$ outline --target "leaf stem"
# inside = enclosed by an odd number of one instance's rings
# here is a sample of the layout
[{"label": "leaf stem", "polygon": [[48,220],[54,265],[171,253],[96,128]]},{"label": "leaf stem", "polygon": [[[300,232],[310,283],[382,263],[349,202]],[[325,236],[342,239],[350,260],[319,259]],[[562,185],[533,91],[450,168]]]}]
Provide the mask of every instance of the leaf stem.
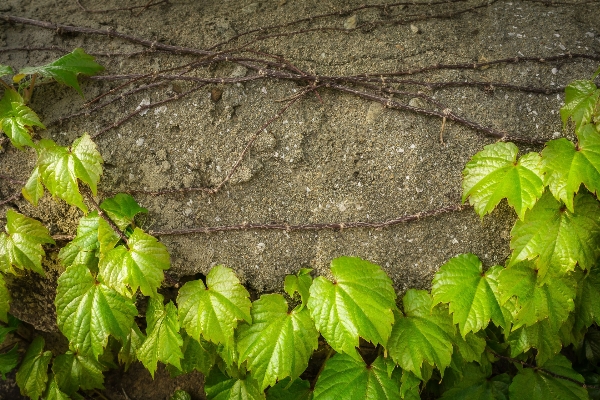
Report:
[{"label": "leaf stem", "polygon": [[82,191],[94,209],[98,212],[99,216],[105,220],[110,226],[119,236],[123,241],[129,250],[128,241],[126,236],[115,224],[106,214],[99,206],[97,202],[94,199],[91,192],[87,189]]},{"label": "leaf stem", "polygon": [[501,355],[490,349],[486,348],[486,351],[490,353],[496,357],[504,359],[510,361],[514,363],[519,363],[524,366],[546,374],[555,378],[566,380],[576,384],[581,387],[587,389],[593,389],[600,390],[600,386],[594,385],[589,385],[569,377],[557,374],[541,367],[536,366],[527,362],[510,357]]},{"label": "leaf stem", "polygon": [[29,103],[30,99],[31,99],[36,80],[37,74],[33,74],[31,80],[30,84],[24,91],[24,100],[25,104]]}]

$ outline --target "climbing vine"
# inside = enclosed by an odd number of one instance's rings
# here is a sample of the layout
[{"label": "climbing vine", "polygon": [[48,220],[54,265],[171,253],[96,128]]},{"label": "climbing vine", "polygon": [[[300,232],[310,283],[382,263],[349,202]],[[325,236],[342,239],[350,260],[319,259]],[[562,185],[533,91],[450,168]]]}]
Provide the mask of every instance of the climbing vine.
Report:
[{"label": "climbing vine", "polygon": [[[57,80],[81,92],[76,75],[94,75],[103,69],[92,57],[79,49],[45,66],[24,69],[15,74],[9,66],[0,66],[0,75],[13,75],[13,85],[5,84],[0,106],[0,127],[16,148],[34,148],[38,161],[22,191],[23,197],[36,206],[45,191],[83,211],[75,237],[58,252],[64,271],[59,278],[55,302],[58,328],[69,341],[69,350],[57,355],[46,349],[43,337],[37,335],[20,358],[17,344],[0,354],[0,373],[4,375],[15,368],[21,393],[33,399],[81,399],[84,392],[103,388],[104,374],[114,358],[126,368],[139,360],[153,376],[162,362],[173,376],[198,371],[206,376],[205,389],[208,399],[330,399],[335,398],[412,399],[438,397],[445,399],[597,398],[600,394],[598,366],[600,342],[599,273],[600,205],[597,198],[600,181],[600,93],[594,82],[600,70],[591,79],[575,81],[566,88],[565,106],[559,111],[566,129],[573,129],[577,142],[564,139],[548,141],[542,151],[520,155],[517,145],[503,141],[487,146],[468,162],[463,172],[463,197],[483,219],[505,198],[518,217],[511,232],[511,255],[505,264],[486,268],[475,254],[462,254],[447,261],[434,276],[431,292],[410,289],[398,300],[389,276],[377,265],[353,256],[332,259],[329,277],[314,276],[309,268],[285,277],[284,294],[266,294],[253,301],[231,268],[214,266],[205,278],[184,283],[174,299],[165,299],[160,290],[171,261],[166,247],[138,223],[139,214],[149,213],[130,194],[120,193],[96,203],[103,160],[92,138],[85,133],[65,148],[48,139],[34,140],[34,128],[45,128],[28,103],[36,84]],[[20,324],[10,313],[10,297],[3,275],[30,271],[43,275],[44,246],[56,243],[42,223],[9,209],[4,233],[0,233],[0,316],[0,343]],[[172,399],[190,399],[189,395],[179,390]],[[135,319],[141,311],[146,316],[143,324]]]}]

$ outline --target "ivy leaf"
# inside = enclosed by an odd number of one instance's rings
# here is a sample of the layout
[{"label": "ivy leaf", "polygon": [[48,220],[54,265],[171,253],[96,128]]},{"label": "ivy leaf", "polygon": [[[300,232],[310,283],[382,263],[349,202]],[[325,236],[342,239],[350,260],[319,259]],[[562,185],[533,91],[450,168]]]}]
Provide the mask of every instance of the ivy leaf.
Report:
[{"label": "ivy leaf", "polygon": [[289,376],[293,379],[299,377],[306,368],[313,351],[317,349],[319,336],[307,309],[288,311],[288,305],[283,296],[279,294],[268,294],[254,302],[251,310],[252,325],[240,325],[238,339],[239,363],[248,361],[247,367],[258,382],[261,389],[274,385],[278,380]]},{"label": "ivy leaf", "polygon": [[421,400],[420,391],[420,385],[422,381],[415,375],[412,372],[403,370],[400,381],[401,382],[400,389],[400,394],[402,399],[409,400]]},{"label": "ivy leaf", "polygon": [[139,213],[148,213],[147,209],[139,206],[135,199],[130,194],[119,193],[113,197],[105,200],[100,204],[100,208],[106,212],[110,218],[121,230],[125,230],[130,225],[134,222],[134,217]]},{"label": "ivy leaf", "polygon": [[490,378],[488,374],[483,374],[480,367],[468,363],[465,369],[464,378],[453,387],[444,393],[440,400],[462,400],[466,399],[489,400],[509,400],[508,392],[511,379],[509,375],[505,373]]},{"label": "ivy leaf", "polygon": [[171,400],[192,400],[190,394],[182,390],[176,390],[170,399]]},{"label": "ivy leaf", "polygon": [[0,354],[0,375],[4,381],[6,378],[5,374],[10,372],[17,366],[19,361],[20,355],[18,351],[19,347],[16,343],[12,348],[12,349],[5,353]]},{"label": "ivy leaf", "polygon": [[600,97],[600,91],[591,80],[578,80],[569,84],[565,90],[565,104],[560,110],[560,116],[565,126],[569,118],[573,119],[577,127],[584,125],[590,122],[593,114],[594,108]]},{"label": "ivy leaf", "polygon": [[483,147],[482,151],[478,153],[468,162],[463,171],[463,203],[468,198],[478,214],[482,217],[491,212],[504,197],[510,205],[514,208],[520,219],[524,219],[525,211],[533,207],[537,200],[542,195],[544,186],[541,177],[540,163],[541,159],[538,153],[529,153],[523,156],[517,161],[518,147],[512,143],[500,142]]},{"label": "ivy leaf", "polygon": [[55,303],[57,311],[57,323],[62,333],[69,339],[71,347],[84,355],[92,356],[96,359],[102,352],[107,343],[109,334],[124,342],[137,315],[137,310],[133,300],[121,295],[102,282],[95,279],[85,265],[75,265],[68,268],[59,278]]},{"label": "ivy leaf", "polygon": [[9,66],[4,65],[0,65],[0,77],[7,75],[13,75],[14,73],[13,69]]},{"label": "ivy leaf", "polygon": [[106,253],[99,263],[99,276],[110,286],[123,295],[130,296],[139,288],[144,296],[157,296],[157,290],[164,278],[163,270],[170,269],[170,256],[165,246],[152,236],[145,233],[140,228],[136,228],[128,240],[129,250],[122,246],[118,246]]},{"label": "ivy leaf", "polygon": [[157,298],[150,298],[146,315],[147,325],[146,333],[147,337],[137,353],[138,358],[150,372],[153,378],[156,370],[158,361],[169,364],[181,369],[180,360],[184,356],[180,349],[183,344],[183,340],[179,332],[180,328],[175,305],[171,302],[164,306],[162,296],[157,296]]},{"label": "ivy leaf", "polygon": [[310,288],[310,295],[307,306],[317,328],[325,338],[330,346],[338,352],[349,354],[357,360],[361,360],[355,348],[359,346],[359,336],[375,344],[385,344],[390,336],[394,319],[393,310],[396,310],[395,299],[396,295],[390,279],[380,267],[369,262],[356,257],[342,257],[334,259],[331,263],[331,270],[334,280],[334,284],[323,277],[317,277]]},{"label": "ivy leaf", "polygon": [[99,259],[103,259],[105,255],[117,245],[121,240],[119,236],[109,224],[102,217],[98,217],[98,249],[99,249],[98,256]]},{"label": "ivy leaf", "polygon": [[4,277],[1,273],[0,276],[0,321],[8,323],[8,313],[10,310],[10,304],[11,298],[10,293],[7,288]]},{"label": "ivy leaf", "polygon": [[217,368],[213,368],[210,374],[205,381],[205,390],[208,400],[256,400],[265,399],[265,394],[259,387],[258,383],[249,376],[242,378],[231,378],[226,376]]},{"label": "ivy leaf", "polygon": [[35,167],[31,175],[25,185],[22,189],[22,193],[25,199],[35,206],[37,206],[39,201],[44,195],[44,188],[41,179],[39,175],[39,168]]},{"label": "ivy leaf", "polygon": [[45,342],[43,338],[38,335],[29,346],[22,362],[16,375],[16,381],[20,389],[22,395],[27,396],[34,400],[38,400],[45,390],[48,377],[47,371],[49,362],[52,357],[52,352],[43,350]]},{"label": "ivy leaf", "polygon": [[44,397],[45,400],[70,400],[70,397],[66,394],[60,390],[58,383],[57,384],[56,380],[55,377],[51,378],[46,391]]},{"label": "ivy leaf", "polygon": [[51,194],[64,200],[69,204],[76,206],[87,214],[87,208],[79,191],[78,179],[87,184],[95,196],[97,191],[97,183],[102,173],[102,158],[90,136],[86,134],[74,141],[70,149],[58,145],[50,140],[44,139],[39,142],[38,168],[41,180]]},{"label": "ivy leaf", "polygon": [[418,378],[423,379],[421,368],[425,360],[428,364],[437,366],[442,373],[446,367],[450,365],[453,351],[453,338],[455,334],[455,327],[446,308],[439,305],[434,306],[431,296],[425,291],[410,289],[403,298],[403,304],[406,317],[402,318],[398,313],[387,348],[388,352],[394,361],[398,363],[402,369],[413,372]]},{"label": "ivy leaf", "polygon": [[309,290],[313,280],[310,273],[313,270],[309,268],[303,268],[295,275],[288,275],[285,277],[284,288],[285,292],[292,298],[297,291],[300,296],[301,300],[301,307],[304,307],[307,303],[309,296]]},{"label": "ivy leaf", "polygon": [[294,379],[290,384],[291,377],[280,381],[274,386],[269,389],[266,394],[267,400],[313,400],[313,392],[311,389],[309,381],[298,378]]},{"label": "ivy leaf", "polygon": [[575,196],[574,205],[574,213],[569,211],[549,193],[546,193],[527,214],[524,221],[517,221],[511,232],[512,237],[510,247],[514,250],[508,265],[513,265],[521,261],[535,259],[539,273],[543,278],[549,271],[556,275],[561,275],[574,269],[576,263],[583,269],[589,269],[595,262],[598,256],[598,248],[596,244],[600,238],[600,205],[594,197],[586,193],[580,193]]},{"label": "ivy leaf", "polygon": [[239,280],[231,269],[223,266],[216,266],[211,269],[206,278],[207,287],[201,280],[187,282],[179,291],[177,302],[179,309],[179,316],[181,324],[194,339],[199,340],[201,335],[207,340],[217,344],[222,343],[230,343],[239,320],[251,323],[252,319],[250,313],[251,304],[248,291],[241,285]]},{"label": "ivy leaf", "polygon": [[[514,377],[509,389],[510,398],[518,399],[525,398],[533,400],[565,399],[589,399],[588,394],[585,388],[569,380],[558,378],[542,371],[529,368],[524,368]],[[552,359],[545,363],[543,368],[551,373],[565,377],[584,384],[584,380],[582,376],[572,369],[571,364],[567,358],[562,355],[557,355]]]},{"label": "ivy leaf", "polygon": [[45,277],[45,273],[40,261],[45,254],[41,244],[55,244],[47,229],[39,221],[24,216],[9,208],[6,214],[7,221],[5,229],[7,234],[0,232],[0,271],[5,272],[14,272],[13,267],[32,270]]},{"label": "ivy leaf", "polygon": [[459,325],[460,331],[463,337],[469,332],[476,332],[486,328],[492,319],[496,325],[506,327],[509,322],[508,313],[500,304],[497,279],[502,267],[498,266],[491,267],[484,274],[481,261],[473,254],[463,254],[451,259],[441,267],[434,277],[432,285],[432,295],[435,303],[449,303],[449,309],[453,316],[454,323]]},{"label": "ivy leaf", "polygon": [[578,192],[582,182],[590,192],[595,193],[600,189],[600,136],[593,124],[588,124],[581,127],[577,132],[579,139],[577,147],[570,141],[564,138],[548,142],[542,153],[542,169],[544,173],[544,182],[549,188],[555,198],[563,202],[572,213],[574,211],[573,198],[574,194]]},{"label": "ivy leaf", "polygon": [[76,237],[59,251],[59,257],[65,267],[75,264],[95,265],[96,267],[98,262],[97,253],[99,248],[98,235],[98,230],[99,220],[98,213],[95,211],[83,217],[79,221]]},{"label": "ivy leaf", "polygon": [[576,272],[578,278],[576,287],[577,291],[574,302],[574,330],[580,332],[588,328],[594,322],[600,325],[600,302],[597,301],[600,299],[600,271],[597,266],[593,266],[586,275],[579,271]]},{"label": "ivy leaf", "polygon": [[563,322],[568,318],[569,314],[574,308],[574,302],[576,281],[569,275],[547,279],[544,283],[538,272],[527,262],[517,264],[505,269],[500,273],[499,280],[500,290],[503,302],[512,297],[516,297],[518,306],[514,319],[513,330],[525,326],[530,326],[547,318],[553,330],[558,331]]},{"label": "ivy leaf", "polygon": [[52,369],[55,375],[55,379],[60,389],[68,394],[72,394],[81,388],[82,390],[104,389],[103,383],[104,381],[103,370],[105,370],[101,363],[92,357],[87,357],[80,354],[69,351],[56,357],[53,362]]},{"label": "ivy leaf", "polygon": [[136,355],[138,350],[146,339],[146,337],[140,330],[137,324],[135,322],[131,328],[129,333],[120,350],[118,354],[118,359],[120,363],[125,365],[125,371],[127,371],[129,367],[133,362],[137,360],[137,356]]},{"label": "ivy leaf", "polygon": [[31,135],[34,125],[45,130],[45,126],[40,122],[39,118],[35,112],[25,105],[23,98],[14,89],[5,89],[2,99],[0,99],[0,127],[10,139],[12,144],[20,150],[24,146],[36,147],[31,139]]},{"label": "ivy leaf", "polygon": [[170,373],[172,378],[184,374],[190,373],[195,370],[200,372],[206,377],[216,362],[216,350],[213,344],[202,339],[202,338],[198,341],[188,335],[184,332],[182,332],[183,344],[182,349],[183,357],[181,360],[181,368],[180,370],[170,365],[166,366]]},{"label": "ivy leaf", "polygon": [[477,335],[473,333],[468,333],[464,338],[457,335],[454,343],[458,351],[465,362],[470,362],[475,361],[481,364],[482,356],[486,347],[486,341],[484,338]]},{"label": "ivy leaf", "polygon": [[546,319],[530,326],[524,326],[510,333],[508,339],[511,350],[511,356],[515,357],[527,351],[531,348],[537,348],[537,353],[536,359],[538,367],[542,365],[560,351],[562,347],[561,341],[557,331],[552,328],[549,321]]},{"label": "ivy leaf", "polygon": [[379,356],[371,365],[367,365],[364,361],[355,359],[349,355],[343,354],[336,354],[326,362],[325,366],[315,386],[314,395],[314,400],[336,399],[334,400],[385,399],[396,400],[400,398],[399,384],[389,376],[383,357]]},{"label": "ivy leaf", "polygon": [[91,76],[96,74],[104,70],[102,66],[96,63],[94,57],[87,54],[81,48],[77,48],[72,52],[51,63],[42,66],[34,67],[26,67],[19,71],[19,74],[29,75],[38,74],[44,77],[52,78],[58,82],[74,88],[83,98],[83,94],[77,80],[77,75],[80,74]]}]

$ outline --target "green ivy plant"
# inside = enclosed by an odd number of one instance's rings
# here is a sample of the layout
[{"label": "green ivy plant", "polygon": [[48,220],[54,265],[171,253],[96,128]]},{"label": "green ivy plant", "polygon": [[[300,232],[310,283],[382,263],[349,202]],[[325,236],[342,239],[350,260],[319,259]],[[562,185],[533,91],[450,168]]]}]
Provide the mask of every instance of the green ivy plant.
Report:
[{"label": "green ivy plant", "polygon": [[[19,362],[18,344],[0,354],[0,375],[18,367],[16,378],[22,394],[34,399],[83,399],[82,392],[103,389],[103,372],[118,363],[126,368],[139,360],[153,376],[162,362],[173,377],[198,370],[206,377],[204,389],[208,399],[268,399],[323,400],[440,398],[445,399],[600,399],[600,329],[600,271],[598,267],[600,228],[600,204],[596,196],[600,185],[600,91],[592,79],[573,82],[566,90],[566,104],[560,111],[565,126],[572,124],[578,142],[561,139],[548,142],[542,152],[520,155],[515,144],[500,142],[487,146],[470,160],[463,171],[463,201],[468,200],[483,219],[505,198],[518,217],[511,232],[511,255],[504,266],[485,267],[475,254],[460,254],[444,264],[434,276],[431,291],[409,289],[398,304],[392,282],[380,266],[353,256],[332,259],[329,277],[313,277],[310,268],[286,277],[282,293],[266,294],[254,301],[230,268],[215,265],[204,278],[184,283],[174,300],[165,301],[160,289],[171,263],[166,247],[136,224],[137,215],[147,213],[129,194],[120,194],[96,204],[94,198],[102,170],[102,159],[91,137],[84,135],[65,148],[49,140],[34,141],[34,127],[44,128],[35,113],[26,105],[36,80],[55,80],[80,90],[76,74],[94,74],[102,68],[80,49],[47,66],[23,69],[15,78],[16,88],[6,84],[0,104],[0,126],[16,148],[33,147],[39,160],[22,192],[25,198],[35,205],[46,191],[83,211],[75,238],[58,252],[64,270],[59,278],[55,302],[58,326],[69,342],[68,352],[58,355],[46,350],[43,337],[35,337]],[[6,233],[0,233],[0,272],[17,275],[30,270],[43,275],[44,246],[55,243],[42,223],[11,210],[6,213]],[[10,295],[0,273],[0,343],[19,326],[10,313]],[[176,390],[171,400],[191,400],[190,394]],[[144,330],[135,319],[145,307]],[[12,74],[11,68],[0,65],[0,74]]]}]

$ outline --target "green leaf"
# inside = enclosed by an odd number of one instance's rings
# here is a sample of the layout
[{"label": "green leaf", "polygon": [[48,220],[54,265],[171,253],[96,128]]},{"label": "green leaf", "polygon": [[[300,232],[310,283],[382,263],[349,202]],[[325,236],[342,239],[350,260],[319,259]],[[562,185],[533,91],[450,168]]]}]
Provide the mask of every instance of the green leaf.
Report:
[{"label": "green leaf", "polygon": [[7,288],[4,277],[1,273],[0,276],[0,321],[8,323],[8,313],[10,310],[10,304],[11,298],[10,293]]},{"label": "green leaf", "polygon": [[52,352],[43,350],[45,342],[43,338],[38,335],[29,346],[27,351],[16,375],[16,381],[20,389],[22,395],[27,396],[34,400],[38,400],[45,390],[48,377],[48,365],[52,356]]},{"label": "green leaf", "polygon": [[147,337],[141,332],[137,324],[135,322],[131,328],[131,329],[118,354],[118,358],[119,362],[125,366],[125,371],[127,371],[129,367],[133,362],[137,361],[137,352]]},{"label": "green leaf", "polygon": [[536,360],[539,367],[553,357],[561,350],[562,345],[557,331],[553,329],[548,320],[546,319],[531,326],[524,326],[510,333],[508,339],[511,350],[511,356],[514,357],[526,352],[531,348],[537,348],[537,353]]},{"label": "green leaf", "polygon": [[25,105],[25,103],[21,96],[15,91],[11,89],[5,89],[3,97],[0,100],[0,127],[9,138],[14,146],[20,149],[24,146],[36,147],[31,139],[31,135],[34,125],[45,130],[45,126],[40,122],[39,118],[35,112]]},{"label": "green leaf", "polygon": [[179,332],[180,327],[177,315],[177,309],[171,301],[164,307],[161,295],[156,298],[150,298],[146,314],[147,326],[146,332],[147,338],[139,349],[137,353],[138,358],[150,372],[153,378],[156,370],[158,361],[169,364],[181,369],[180,360],[184,356],[180,349],[183,344],[183,340]]},{"label": "green leaf", "polygon": [[100,208],[106,212],[110,218],[121,230],[125,230],[130,225],[134,222],[134,217],[139,213],[148,213],[147,209],[139,206],[135,199],[130,194],[119,193],[113,197],[105,200],[100,204]]},{"label": "green leaf", "polygon": [[407,317],[401,318],[399,312],[389,341],[386,347],[392,359],[396,362],[405,370],[413,372],[418,378],[422,379],[421,368],[424,361],[437,367],[442,373],[445,368],[450,365],[453,351],[452,340],[455,334],[455,327],[447,309],[439,305],[434,306],[431,296],[425,291],[409,289],[403,299],[404,310]]},{"label": "green leaf", "polygon": [[200,372],[204,375],[207,376],[214,365],[216,361],[216,350],[213,344],[202,339],[202,338],[198,341],[188,335],[183,330],[182,334],[183,342],[182,350],[183,356],[181,360],[181,370],[169,365],[167,367],[172,377],[178,376],[182,374],[190,373],[195,370]]},{"label": "green leaf", "polygon": [[68,394],[72,394],[81,388],[82,390],[104,389],[103,383],[104,381],[103,371],[105,369],[96,359],[69,351],[56,357],[51,368],[55,375],[55,379],[60,389]]},{"label": "green leaf", "polygon": [[284,289],[289,296],[293,298],[296,291],[299,294],[301,299],[301,307],[304,307],[307,303],[309,296],[309,290],[313,280],[310,274],[313,269],[307,268],[301,268],[297,275],[287,275],[285,278]]},{"label": "green leaf", "polygon": [[87,214],[87,209],[79,190],[78,179],[87,184],[95,196],[97,189],[97,183],[102,173],[102,158],[90,136],[86,134],[74,141],[70,149],[57,145],[53,141],[44,139],[39,142],[39,148],[38,167],[41,180],[51,194],[64,200],[69,204],[76,206]]},{"label": "green leaf", "polygon": [[121,241],[120,237],[108,223],[107,221],[100,217],[98,217],[98,233],[99,251],[98,258],[103,259],[109,251],[110,251]]},{"label": "green leaf", "polygon": [[463,337],[469,332],[476,332],[486,328],[492,319],[497,326],[507,327],[510,319],[508,312],[500,305],[497,280],[502,267],[498,266],[491,267],[484,274],[481,261],[473,254],[463,254],[451,259],[441,267],[434,277],[432,285],[432,295],[435,303],[449,303],[449,309],[452,314],[454,323],[459,325],[460,331]]},{"label": "green leaf", "polygon": [[20,356],[18,351],[19,347],[16,343],[12,348],[12,349],[5,353],[0,354],[0,374],[3,380],[7,380],[5,374],[10,373],[18,364],[19,358]]},{"label": "green leaf", "polygon": [[594,108],[600,96],[600,91],[591,80],[580,80],[570,83],[565,90],[565,105],[560,109],[560,113],[564,126],[570,117],[576,123],[576,127],[589,123],[593,114]]},{"label": "green leaf", "polygon": [[310,387],[310,382],[299,378],[294,379],[290,385],[290,377],[280,381],[274,386],[269,389],[266,394],[267,400],[313,400],[313,392]]},{"label": "green leaf", "polygon": [[258,383],[249,376],[240,379],[227,377],[217,368],[213,368],[210,374],[205,381],[205,390],[208,400],[258,400],[265,399],[265,394],[259,387]]},{"label": "green leaf", "polygon": [[261,298],[253,303],[251,312],[252,318],[252,325],[240,325],[238,339],[239,364],[247,360],[247,369],[251,371],[253,378],[257,380],[261,389],[274,385],[278,380],[289,376],[293,379],[300,376],[307,367],[313,351],[317,349],[319,336],[307,309],[288,311],[288,305],[283,296],[279,294],[262,295]]},{"label": "green leaf", "polygon": [[399,384],[389,376],[384,360],[380,355],[370,366],[361,360],[356,360],[347,354],[336,354],[326,362],[325,366],[315,386],[314,395],[314,400],[336,400],[383,399],[396,400],[400,398]]},{"label": "green leaf", "polygon": [[541,178],[540,157],[538,153],[529,153],[523,156],[517,161],[518,147],[512,143],[500,142],[483,147],[482,151],[478,153],[468,162],[463,171],[463,203],[468,198],[478,214],[482,217],[492,211],[504,197],[513,208],[522,220],[526,210],[532,208],[538,198],[542,195],[544,186]]},{"label": "green leaf", "polygon": [[570,276],[554,277],[544,281],[536,269],[529,263],[524,262],[512,266],[503,270],[500,274],[498,281],[503,303],[511,297],[517,297],[517,311],[514,317],[513,331],[523,326],[530,326],[547,318],[553,330],[558,331],[563,322],[568,318],[569,314],[574,308],[574,302],[576,281]]},{"label": "green leaf", "polygon": [[420,385],[422,381],[416,375],[409,371],[403,370],[402,375],[400,381],[401,382],[400,389],[400,394],[402,399],[409,400],[421,400],[420,391]]},{"label": "green leaf", "polygon": [[36,74],[54,79],[58,82],[74,88],[82,97],[83,95],[76,77],[78,74],[89,75],[94,75],[100,72],[104,69],[101,65],[97,64],[94,57],[87,54],[81,48],[77,48],[71,53],[66,55],[51,63],[37,67],[27,67],[19,71],[19,74],[31,75]]},{"label": "green leaf", "polygon": [[587,124],[577,131],[579,142],[577,147],[570,141],[564,138],[548,142],[542,153],[542,169],[545,173],[544,182],[557,200],[563,201],[569,210],[573,213],[573,197],[583,183],[589,191],[596,193],[600,188],[600,135],[592,124]]},{"label": "green leaf", "polygon": [[72,265],[59,277],[55,303],[57,311],[57,323],[62,333],[69,339],[71,348],[78,350],[81,354],[97,358],[102,352],[107,343],[109,334],[124,342],[127,338],[137,312],[134,301],[119,294],[101,281],[96,280],[85,265]]},{"label": "green leaf", "polygon": [[44,396],[45,400],[70,400],[70,397],[66,394],[60,390],[58,383],[57,383],[55,378],[51,378]]},{"label": "green leaf", "polygon": [[44,188],[41,179],[39,175],[39,168],[35,167],[30,177],[22,189],[22,193],[25,199],[35,206],[37,206],[40,198],[42,198],[44,194]]},{"label": "green leaf", "polygon": [[594,197],[586,193],[580,193],[575,196],[574,205],[574,213],[569,211],[549,193],[545,193],[532,210],[527,213],[524,221],[517,221],[511,232],[512,237],[510,246],[513,251],[508,265],[513,265],[521,261],[536,259],[537,268],[542,278],[550,271],[554,275],[561,275],[574,269],[576,263],[583,269],[589,269],[595,262],[598,256],[598,248],[596,244],[600,239],[600,205]]},{"label": "green leaf", "polygon": [[580,332],[588,328],[594,322],[600,325],[600,302],[597,300],[600,299],[600,271],[598,266],[593,266],[587,274],[577,271],[577,290],[574,302],[574,330]]},{"label": "green leaf", "polygon": [[475,361],[481,364],[482,356],[486,347],[486,341],[484,338],[477,335],[473,333],[468,333],[464,338],[458,335],[455,339],[455,346],[457,347],[458,351],[465,362],[470,362]]},{"label": "green leaf", "polygon": [[335,351],[348,354],[356,359],[361,360],[355,348],[359,346],[359,336],[375,344],[385,344],[390,336],[394,319],[393,310],[396,310],[395,299],[396,295],[390,279],[380,267],[369,262],[356,257],[342,257],[334,259],[331,263],[331,272],[334,279],[333,283],[323,277],[317,277],[310,288],[310,295],[307,306],[317,328]]},{"label": "green leaf", "polygon": [[6,75],[13,75],[14,73],[13,69],[9,66],[4,65],[0,65],[0,77],[2,77]]},{"label": "green leaf", "polygon": [[170,399],[171,400],[192,400],[190,395],[186,392],[182,390],[176,390]]},{"label": "green leaf", "polygon": [[[520,399],[543,400],[555,399],[568,400],[589,399],[588,394],[585,388],[569,380],[563,379],[553,376],[548,373],[530,368],[524,368],[514,377],[509,389],[509,394],[511,399]],[[546,363],[543,368],[553,374],[562,376],[574,380],[583,384],[584,380],[582,376],[572,369],[571,364],[567,358],[562,355],[558,355]]]},{"label": "green leaf", "polygon": [[506,373],[489,378],[489,374],[482,374],[481,368],[472,364],[468,364],[465,371],[464,378],[452,388],[444,393],[440,400],[466,400],[470,399],[477,400],[509,400],[508,392],[511,379]]},{"label": "green leaf", "polygon": [[98,238],[98,230],[99,220],[98,213],[95,211],[83,217],[79,221],[76,237],[59,251],[59,257],[65,267],[75,264],[82,264],[90,266],[97,266],[99,245]]},{"label": "green leaf", "polygon": [[100,260],[99,269],[99,276],[110,286],[123,295],[130,296],[136,292],[139,287],[144,296],[157,296],[157,290],[164,278],[163,270],[170,269],[170,256],[165,246],[152,236],[145,233],[140,228],[136,228],[128,240],[128,249],[121,245],[111,250]]},{"label": "green leaf", "polygon": [[211,269],[206,278],[207,287],[201,280],[187,282],[179,291],[177,302],[179,309],[179,316],[182,326],[194,339],[199,340],[201,335],[207,340],[217,344],[222,343],[230,343],[239,320],[251,323],[252,319],[250,313],[251,304],[248,291],[241,285],[239,280],[231,269],[223,266],[216,266]]},{"label": "green leaf", "polygon": [[7,234],[0,232],[0,271],[5,273],[10,272],[14,273],[13,267],[31,270],[45,276],[45,273],[40,261],[45,254],[41,244],[55,244],[47,229],[38,221],[24,216],[11,209],[6,212],[7,223],[5,229]]}]

